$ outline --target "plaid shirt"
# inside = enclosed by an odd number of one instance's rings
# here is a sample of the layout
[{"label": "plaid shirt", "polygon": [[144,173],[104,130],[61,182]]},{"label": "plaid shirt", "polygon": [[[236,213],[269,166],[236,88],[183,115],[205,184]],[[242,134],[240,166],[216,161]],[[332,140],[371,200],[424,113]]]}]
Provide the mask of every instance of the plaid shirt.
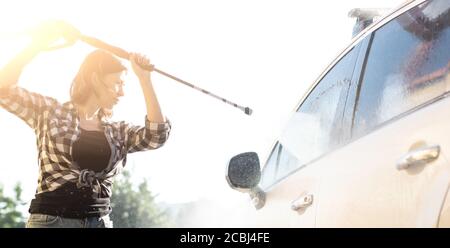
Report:
[{"label": "plaid shirt", "polygon": [[171,127],[170,122],[160,123],[152,123],[145,117],[145,127],[131,125],[124,122],[110,122],[102,120],[105,135],[110,145],[111,155],[107,168],[99,173],[89,170],[81,170],[77,164],[72,159],[72,145],[78,138],[80,134],[78,112],[71,101],[61,104],[56,99],[28,91],[16,85],[0,90],[0,106],[22,119],[29,126],[34,129],[37,140],[39,171],[37,194],[53,191],[68,182],[76,183],[80,187],[88,186],[93,188],[94,196],[99,196],[102,191],[111,197],[112,178],[118,174],[126,163],[126,157],[128,153],[159,148],[164,144],[169,135]]}]

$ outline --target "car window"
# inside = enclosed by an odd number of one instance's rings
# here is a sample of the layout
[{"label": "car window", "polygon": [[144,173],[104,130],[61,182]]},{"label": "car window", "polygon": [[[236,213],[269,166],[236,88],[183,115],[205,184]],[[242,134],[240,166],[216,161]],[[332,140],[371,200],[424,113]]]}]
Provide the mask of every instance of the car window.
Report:
[{"label": "car window", "polygon": [[271,153],[264,169],[261,185],[265,186],[269,186],[307,163],[329,151],[340,144],[340,125],[342,118],[343,108],[352,76],[356,59],[358,54],[358,49],[354,48],[347,53],[322,79],[303,102],[288,122],[281,135],[278,142],[275,146]]},{"label": "car window", "polygon": [[442,95],[450,89],[449,74],[450,62],[450,0],[435,0],[426,2],[404,13],[377,30],[374,34],[361,83],[359,97],[355,113],[353,131],[355,136],[360,136],[372,130],[381,124],[437,97]]},{"label": "car window", "polygon": [[295,167],[299,164],[299,160],[292,154],[287,150],[286,150],[280,142],[277,142],[273,150],[272,151],[270,156],[263,171],[263,177],[262,175],[261,185],[264,187],[269,186],[273,183],[277,181],[277,172],[279,168],[282,163],[285,167]]}]

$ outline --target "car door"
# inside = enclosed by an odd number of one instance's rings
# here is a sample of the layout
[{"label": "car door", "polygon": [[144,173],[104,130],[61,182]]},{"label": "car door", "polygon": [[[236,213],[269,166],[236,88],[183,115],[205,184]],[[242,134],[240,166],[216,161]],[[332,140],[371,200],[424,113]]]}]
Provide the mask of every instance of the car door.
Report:
[{"label": "car door", "polygon": [[405,7],[407,11],[388,22],[379,24],[379,28],[370,35],[370,45],[358,84],[353,85],[355,94],[354,104],[347,113],[351,113],[348,124],[351,129],[351,141],[329,157],[330,163],[323,167],[323,176],[319,191],[320,201],[317,211],[317,227],[437,227],[439,215],[450,181],[450,165],[446,157],[450,151],[450,101],[449,97],[450,83],[449,71],[450,65],[450,19],[449,12],[450,2],[446,0],[431,0],[413,7],[414,3]]},{"label": "car door", "polygon": [[346,50],[336,63],[332,64],[331,69],[326,71],[319,81],[310,91],[294,113],[284,129],[281,136],[275,144],[263,169],[262,178],[260,185],[266,193],[266,205],[257,212],[256,222],[257,226],[276,227],[314,227],[317,207],[319,186],[321,178],[323,163],[323,157],[340,145],[342,136],[341,128],[343,113],[347,98],[348,91],[361,45]]}]

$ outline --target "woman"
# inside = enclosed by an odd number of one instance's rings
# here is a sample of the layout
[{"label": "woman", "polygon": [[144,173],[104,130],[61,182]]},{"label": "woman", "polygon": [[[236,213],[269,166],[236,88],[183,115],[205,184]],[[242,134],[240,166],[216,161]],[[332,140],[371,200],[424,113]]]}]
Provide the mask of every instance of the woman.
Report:
[{"label": "woman", "polygon": [[125,164],[128,153],[158,148],[164,144],[170,133],[170,122],[164,118],[151,82],[150,72],[142,69],[139,65],[149,64],[149,60],[140,54],[131,54],[130,60],[132,69],[138,78],[145,98],[147,113],[144,126],[135,126],[122,122],[108,122],[113,107],[123,95],[123,83],[122,76],[126,69],[117,58],[105,51],[96,50],[86,57],[73,81],[70,93],[71,101],[61,104],[53,98],[34,93],[16,85],[23,67],[38,53],[47,49],[50,44],[61,38],[72,41],[78,40],[79,32],[72,26],[60,23],[56,25],[48,25],[40,30],[46,35],[34,39],[31,45],[4,67],[0,74],[0,106],[19,117],[35,130],[39,155],[39,174],[37,191],[29,210],[31,214],[26,227],[113,227],[109,217],[111,210],[110,201],[113,178],[117,175]]}]

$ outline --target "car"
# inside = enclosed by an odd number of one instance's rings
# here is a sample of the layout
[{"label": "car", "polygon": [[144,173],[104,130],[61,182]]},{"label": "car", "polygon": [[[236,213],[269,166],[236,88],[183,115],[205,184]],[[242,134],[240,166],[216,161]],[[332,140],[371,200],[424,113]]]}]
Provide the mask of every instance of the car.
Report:
[{"label": "car", "polygon": [[232,188],[249,194],[255,208],[242,220],[247,226],[266,227],[450,227],[450,22],[450,0],[417,0],[407,2],[372,23],[353,38],[350,44],[322,73],[299,102],[265,160],[262,171],[258,154],[254,152],[244,152],[231,158],[226,169],[226,180]]}]

